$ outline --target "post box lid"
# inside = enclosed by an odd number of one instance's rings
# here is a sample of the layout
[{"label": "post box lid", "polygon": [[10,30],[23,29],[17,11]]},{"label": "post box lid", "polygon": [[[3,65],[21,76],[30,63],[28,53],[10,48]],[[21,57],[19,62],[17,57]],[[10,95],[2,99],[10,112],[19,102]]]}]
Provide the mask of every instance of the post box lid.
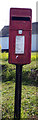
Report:
[{"label": "post box lid", "polygon": [[28,17],[32,16],[32,9],[26,8],[10,8],[11,16],[20,17],[27,17],[30,16]]}]

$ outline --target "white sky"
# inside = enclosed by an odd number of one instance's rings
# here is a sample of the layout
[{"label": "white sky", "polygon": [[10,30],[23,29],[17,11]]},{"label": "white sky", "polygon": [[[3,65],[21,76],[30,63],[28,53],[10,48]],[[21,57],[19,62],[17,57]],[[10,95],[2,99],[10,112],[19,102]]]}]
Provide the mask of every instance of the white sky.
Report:
[{"label": "white sky", "polygon": [[24,8],[31,8],[32,10],[32,22],[35,22],[36,20],[36,4],[37,0],[0,0],[0,30],[4,27],[2,26],[9,25],[9,11],[11,7],[15,7]]}]

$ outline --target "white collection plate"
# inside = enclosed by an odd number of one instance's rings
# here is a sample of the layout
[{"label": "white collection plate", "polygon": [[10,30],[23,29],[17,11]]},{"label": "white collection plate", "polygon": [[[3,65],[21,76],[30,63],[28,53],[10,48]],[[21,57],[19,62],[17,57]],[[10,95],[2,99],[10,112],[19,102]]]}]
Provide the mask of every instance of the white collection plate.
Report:
[{"label": "white collection plate", "polygon": [[15,49],[15,54],[24,54],[24,46],[25,36],[16,36]]}]

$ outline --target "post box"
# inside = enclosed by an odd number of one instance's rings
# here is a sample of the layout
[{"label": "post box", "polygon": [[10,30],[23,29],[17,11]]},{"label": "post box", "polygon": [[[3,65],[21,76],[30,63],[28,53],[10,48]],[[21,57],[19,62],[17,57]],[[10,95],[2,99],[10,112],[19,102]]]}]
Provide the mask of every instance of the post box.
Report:
[{"label": "post box", "polygon": [[10,18],[9,33],[9,63],[12,64],[18,64],[22,65],[25,64],[29,64],[31,61],[31,42],[32,28],[32,10],[31,9],[19,8],[10,8]]}]

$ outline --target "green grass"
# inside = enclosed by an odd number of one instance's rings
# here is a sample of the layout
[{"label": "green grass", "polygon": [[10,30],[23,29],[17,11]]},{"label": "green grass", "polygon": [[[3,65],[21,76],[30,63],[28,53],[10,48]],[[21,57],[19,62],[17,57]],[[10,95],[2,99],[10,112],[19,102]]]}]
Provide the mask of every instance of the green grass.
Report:
[{"label": "green grass", "polygon": [[[37,109],[38,99],[37,95],[38,89],[36,86],[37,86],[38,74],[38,51],[37,54],[33,52],[32,54],[31,52],[31,63],[27,65],[24,65],[22,68],[22,88],[21,103],[21,118],[31,118],[29,117],[33,118],[32,117],[36,118],[38,113]],[[1,73],[0,76],[2,75],[2,118],[4,119],[5,117],[6,120],[14,118],[14,104],[15,90],[15,86],[16,72],[16,66],[8,63],[8,53],[7,53],[3,52],[5,53],[0,53],[1,57],[0,55],[0,64],[2,67],[2,69],[0,73]]]},{"label": "green grass", "polygon": [[[27,118],[32,116],[32,117],[37,115],[36,104],[36,87],[34,86],[28,86],[27,88],[27,85],[22,85],[22,90],[21,103],[21,118]],[[15,83],[13,81],[10,81],[3,83],[2,88],[3,93],[2,91],[2,97],[3,101],[2,104],[2,108],[3,118],[7,118],[5,119],[9,118],[10,118],[10,119],[14,117],[14,104],[15,90]]]}]

